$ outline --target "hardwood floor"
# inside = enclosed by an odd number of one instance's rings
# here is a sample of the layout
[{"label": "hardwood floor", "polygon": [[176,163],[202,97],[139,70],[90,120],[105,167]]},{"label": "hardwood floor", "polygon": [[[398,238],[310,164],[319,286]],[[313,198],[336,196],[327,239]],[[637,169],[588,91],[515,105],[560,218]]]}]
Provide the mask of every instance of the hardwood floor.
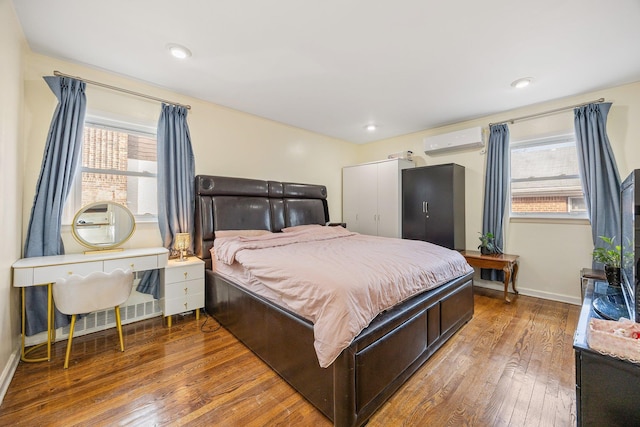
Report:
[{"label": "hardwood floor", "polygon": [[[55,343],[52,362],[20,363],[0,409],[0,425],[49,425],[53,426],[96,425],[287,426],[331,426],[331,422],[299,395],[213,319],[203,316],[198,323],[193,316],[175,319],[172,329],[165,328],[160,317],[124,326],[126,352],[118,352],[117,334],[114,329],[74,339],[69,370],[62,370],[66,341]],[[571,345],[579,313],[579,306],[520,296],[510,306],[504,303],[501,292],[476,288],[474,318],[447,343],[370,419],[368,426],[571,426],[576,424],[574,353]]]}]

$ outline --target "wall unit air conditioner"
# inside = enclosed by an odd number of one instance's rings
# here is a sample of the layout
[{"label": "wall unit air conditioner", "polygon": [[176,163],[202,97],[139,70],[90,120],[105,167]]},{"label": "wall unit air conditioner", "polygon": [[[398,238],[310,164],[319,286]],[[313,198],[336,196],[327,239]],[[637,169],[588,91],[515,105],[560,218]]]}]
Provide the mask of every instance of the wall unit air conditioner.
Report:
[{"label": "wall unit air conditioner", "polygon": [[439,135],[424,137],[424,150],[426,154],[435,154],[450,151],[474,148],[482,147],[484,145],[481,126],[471,128]]}]

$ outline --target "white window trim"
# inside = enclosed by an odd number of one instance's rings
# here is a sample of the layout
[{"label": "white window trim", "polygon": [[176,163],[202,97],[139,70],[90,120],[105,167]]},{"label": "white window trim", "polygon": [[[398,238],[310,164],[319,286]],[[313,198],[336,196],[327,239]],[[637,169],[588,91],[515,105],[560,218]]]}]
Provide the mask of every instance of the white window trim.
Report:
[{"label": "white window trim", "polygon": [[88,113],[85,117],[85,124],[91,124],[97,126],[104,126],[117,129],[128,132],[131,131],[144,134],[150,136],[156,137],[157,129],[152,124],[144,123],[136,123],[118,118],[112,117],[105,115],[93,113]]}]

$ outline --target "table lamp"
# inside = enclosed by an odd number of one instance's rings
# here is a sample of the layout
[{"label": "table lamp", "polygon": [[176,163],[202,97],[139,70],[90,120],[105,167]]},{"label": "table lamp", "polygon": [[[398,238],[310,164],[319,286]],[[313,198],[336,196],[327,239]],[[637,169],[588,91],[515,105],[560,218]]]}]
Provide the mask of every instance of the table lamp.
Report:
[{"label": "table lamp", "polygon": [[191,242],[191,238],[190,233],[176,233],[174,241],[174,249],[178,250],[180,254],[179,261],[186,261],[186,251],[190,246]]}]

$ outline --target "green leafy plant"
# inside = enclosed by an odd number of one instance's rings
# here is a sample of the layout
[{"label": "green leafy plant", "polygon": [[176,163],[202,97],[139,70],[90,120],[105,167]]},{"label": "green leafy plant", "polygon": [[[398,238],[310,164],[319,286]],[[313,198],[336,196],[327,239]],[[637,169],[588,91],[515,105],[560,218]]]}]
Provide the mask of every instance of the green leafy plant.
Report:
[{"label": "green leafy plant", "polygon": [[600,239],[606,243],[609,247],[599,247],[594,249],[593,254],[593,260],[600,263],[604,264],[606,266],[617,268],[621,267],[621,245],[615,245],[614,242],[615,237],[598,236]]},{"label": "green leafy plant", "polygon": [[484,234],[480,233],[479,241],[481,242],[478,248],[483,254],[491,254],[500,253],[500,251],[497,247],[494,240],[495,236],[490,232]]}]

